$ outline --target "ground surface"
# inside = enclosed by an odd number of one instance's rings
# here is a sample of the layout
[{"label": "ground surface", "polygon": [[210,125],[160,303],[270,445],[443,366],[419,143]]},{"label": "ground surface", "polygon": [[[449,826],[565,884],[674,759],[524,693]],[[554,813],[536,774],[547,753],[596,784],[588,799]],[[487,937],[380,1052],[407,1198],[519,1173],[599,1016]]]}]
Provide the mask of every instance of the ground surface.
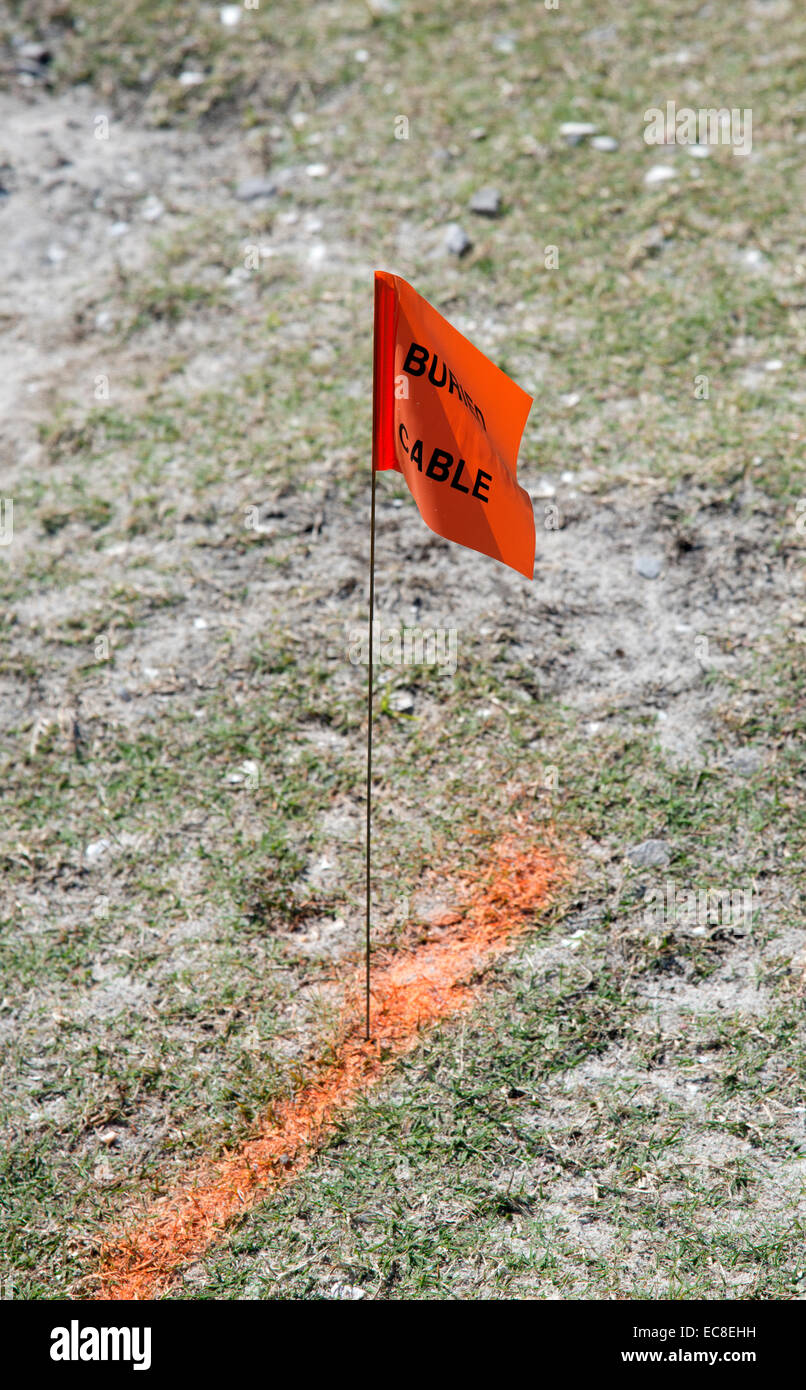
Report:
[{"label": "ground surface", "polygon": [[[273,1098],[291,1093],[333,1036],[343,973],[360,957],[365,669],[348,658],[366,607],[372,268],[400,272],[536,397],[520,458],[539,524],[535,583],[432,536],[395,478],[379,484],[378,595],[383,623],[456,629],[458,670],[383,667],[377,702],[377,935],[389,944],[450,907],[450,876],[522,813],[537,839],[549,821],[575,864],[574,882],[531,939],[492,971],[477,1012],[428,1036],[363,1104],[309,1171],[184,1274],[187,1297],[621,1296],[800,1297],[806,1289],[803,843],[806,249],[803,229],[806,17],[790,3],[455,4],[271,4],[225,26],[216,6],[82,3],[2,6],[0,122],[0,497],[13,500],[13,540],[0,549],[2,966],[3,1276],[22,1296],[51,1297],[80,1288],[109,1225],[198,1160],[246,1137]],[[645,145],[643,112],[666,104],[753,108],[753,153]],[[754,911],[740,921],[658,920],[646,906],[671,881],[678,892],[750,892]],[[559,133],[573,119],[619,141],[610,152]],[[473,215],[471,195],[492,183],[502,194],[498,217]],[[473,243],[461,258],[444,249],[445,228],[458,223]]]}]

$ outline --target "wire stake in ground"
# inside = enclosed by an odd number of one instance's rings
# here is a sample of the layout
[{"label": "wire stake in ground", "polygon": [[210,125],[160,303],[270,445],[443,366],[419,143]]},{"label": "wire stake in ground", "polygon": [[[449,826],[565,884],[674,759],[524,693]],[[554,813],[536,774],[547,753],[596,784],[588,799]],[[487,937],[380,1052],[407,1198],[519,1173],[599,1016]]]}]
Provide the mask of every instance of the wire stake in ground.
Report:
[{"label": "wire stake in ground", "polygon": [[367,739],[366,834],[366,929],[365,952],[365,982],[366,1010],[365,1030],[366,1041],[370,1040],[370,981],[371,959],[371,791],[372,767],[373,674],[374,589],[375,524],[376,472],[373,466],[372,473],[370,536],[369,636]]}]

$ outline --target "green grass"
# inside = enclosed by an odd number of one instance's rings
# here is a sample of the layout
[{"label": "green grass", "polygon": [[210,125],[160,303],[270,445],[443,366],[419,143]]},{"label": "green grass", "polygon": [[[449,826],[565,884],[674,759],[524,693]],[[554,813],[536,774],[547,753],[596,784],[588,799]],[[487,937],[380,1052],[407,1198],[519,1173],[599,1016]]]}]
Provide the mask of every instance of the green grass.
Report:
[{"label": "green grass", "polygon": [[[778,1121],[787,1107],[796,1112],[804,1062],[798,1043],[799,1006],[790,1004],[750,1033],[737,1017],[695,1020],[676,1045],[674,1067],[696,1069],[702,1048],[718,1047],[719,1061],[702,1092],[706,1104],[700,1113],[652,1086],[652,1076],[630,1062],[644,1042],[641,1011],[624,996],[622,981],[602,969],[591,982],[540,969],[529,950],[497,971],[496,988],[470,1020],[438,1029],[413,1055],[398,1063],[383,1088],[362,1104],[295,1186],[265,1204],[197,1267],[183,1297],[323,1298],[346,1284],[365,1297],[764,1298],[792,1298],[803,1275],[803,1221],[783,1214],[777,1205],[754,1212],[754,1199],[771,1170],[779,1176],[772,1193],[781,1203],[787,1165],[802,1166],[803,1142],[781,1137]],[[699,1148],[710,1134],[736,1133],[744,1155],[725,1162],[698,1161]],[[625,1049],[620,1078],[574,1077],[578,1068],[614,1046]],[[759,1128],[746,1124],[757,1095],[752,1074],[770,1066],[760,1088],[778,1107]],[[743,1083],[733,1080],[737,1058],[741,1058]]]},{"label": "green grass", "polygon": [[[0,1026],[4,1027],[2,1265],[33,1298],[75,1291],[108,1227],[199,1159],[247,1136],[275,1096],[288,1093],[333,1033],[332,961],[298,946],[311,920],[343,914],[354,932],[339,968],[358,954],[362,883],[363,671],[347,667],[343,625],[365,610],[361,583],[322,573],[316,558],[320,524],[365,565],[372,265],[398,269],[536,396],[520,459],[525,481],[587,471],[596,503],[635,483],[627,506],[657,523],[651,496],[684,545],[703,519],[766,520],[754,543],[779,578],[803,557],[794,508],[802,492],[803,246],[796,182],[804,131],[796,53],[806,34],[800,13],[764,26],[730,5],[705,19],[697,3],[430,6],[415,0],[381,20],[364,4],[265,5],[226,32],[216,6],[22,2],[0,30],[51,44],[50,92],[90,82],[93,104],[113,118],[229,141],[254,170],[301,170],[260,210],[216,189],[160,231],[140,268],[89,286],[73,332],[81,352],[91,348],[95,312],[109,315],[102,351],[111,399],[55,387],[40,422],[41,462],[15,488],[15,522],[27,542],[0,551],[0,676],[13,694],[0,748],[4,800]],[[535,939],[496,968],[473,1015],[438,1028],[366,1099],[300,1181],[248,1218],[197,1268],[183,1296],[330,1297],[337,1282],[374,1297],[793,1298],[804,1282],[797,1118],[803,1082],[803,967],[792,939],[802,917],[804,673],[791,618],[773,622],[754,652],[702,678],[714,697],[705,767],[664,758],[652,714],[616,699],[601,704],[597,738],[585,735],[575,689],[549,694],[518,649],[518,611],[506,616],[503,584],[492,635],[466,631],[454,680],[424,668],[384,674],[377,697],[376,939],[392,945],[410,925],[409,898],[447,863],[458,873],[518,813],[551,820],[577,862],[577,878]],[[757,881],[763,905],[745,936],[648,925],[641,903],[667,872],[630,869],[624,848],[653,836],[674,845],[669,875],[688,886]],[[674,96],[680,104],[752,107],[757,159],[648,150],[642,139],[644,109]],[[384,582],[401,606],[429,591],[434,550],[399,557],[393,528],[379,531]],[[305,873],[328,843],[327,816],[350,810],[331,889]],[[475,247],[459,264],[430,257],[431,237],[452,219],[468,227]],[[621,142],[612,156],[559,138],[563,120],[589,119]],[[713,600],[714,652],[736,653],[727,579]],[[471,217],[466,201],[485,182],[501,187],[506,212],[494,223]],[[748,745],[767,755],[757,773],[742,779],[725,760]],[[214,620],[201,647],[169,644],[202,611]],[[195,358],[207,352],[222,364],[221,384],[198,385]],[[761,1013],[730,1003],[732,985],[765,991]],[[244,280],[244,247],[268,242],[275,252]],[[396,716],[389,698],[398,685],[415,692],[415,717]],[[647,187],[645,170],[672,158],[681,177]],[[560,615],[549,651],[558,662],[574,655]],[[669,981],[687,990],[670,1023],[660,1009]],[[583,914],[586,935],[567,947],[563,911]],[[305,260],[313,234],[329,248],[321,271]],[[258,786],[227,780],[248,761],[259,767]],[[85,846],[105,837],[113,848],[90,868]],[[411,503],[402,481],[384,478],[384,497]],[[254,505],[272,513],[263,531],[245,524]],[[688,65],[652,64],[686,45]],[[492,39],[511,28],[518,44],[503,54]],[[398,113],[411,120],[410,140],[393,139]],[[559,769],[551,796],[539,792],[547,765]],[[178,84],[186,69],[206,74],[198,87]],[[313,160],[329,166],[325,180],[303,174]],[[75,747],[58,717],[75,712]],[[546,270],[543,248],[554,245],[560,269]],[[584,37],[613,23],[616,40]]]},{"label": "green grass", "polygon": [[[356,788],[361,757],[303,753],[290,765],[286,719],[300,721],[302,697],[332,729],[356,727],[349,701],[337,700],[325,677],[315,697],[282,642],[261,649],[250,704],[235,715],[208,700],[206,720],[162,718],[160,736],[110,743],[105,755],[103,813],[91,810],[99,762],[64,759],[56,743],[36,757],[48,778],[6,783],[21,824],[42,828],[35,847],[5,858],[10,883],[75,869],[84,840],[125,829],[147,835],[148,855],[140,847],[120,853],[106,888],[114,899],[123,883],[141,915],[139,941],[122,905],[69,929],[26,937],[9,918],[3,938],[3,975],[42,1000],[36,1015],[50,1036],[37,1061],[42,1080],[26,1094],[29,1107],[66,1094],[71,1117],[53,1128],[54,1186],[39,1194],[30,1143],[24,1136],[9,1151],[8,1179],[16,1194],[7,1255],[32,1297],[72,1283],[108,1216],[191,1160],[247,1134],[270,1100],[290,1086],[298,1062],[288,1057],[284,1002],[297,968],[273,933],[360,898],[361,845],[350,845],[336,899],[301,887],[298,872],[317,844],[311,832],[334,795]],[[207,1297],[255,1285],[246,1251],[266,1245],[296,1269],[295,1212],[313,1206],[317,1271],[270,1289],[305,1297],[322,1293],[323,1269],[360,1269],[364,1291],[397,1296],[473,1296],[496,1285],[500,1296],[558,1288],[567,1296],[601,1297],[610,1261],[580,1260],[579,1247],[538,1214],[554,1175],[608,1173],[598,1211],[628,1241],[647,1218],[648,1206],[634,1194],[644,1172],[666,1164],[672,1128],[694,1145],[700,1120],[681,1107],[631,1108],[627,1132],[618,1116],[596,1122],[582,1161],[542,1132],[510,1124],[506,1088],[561,1097],[576,1066],[626,1044],[647,1048],[636,1021],[647,1010],[634,985],[673,970],[697,982],[715,973],[732,943],[729,931],[702,940],[637,927],[609,960],[608,928],[641,911],[630,881],[658,881],[644,870],[618,890],[590,879],[585,898],[602,901],[602,923],[579,965],[585,985],[530,979],[529,951],[498,971],[488,1002],[467,1026],[447,1025],[389,1083],[398,1100],[369,1099],[293,1196],[285,1196],[212,1260]],[[668,834],[680,852],[673,873],[685,882],[731,880],[721,849],[739,837],[752,847],[752,874],[763,875],[797,826],[776,815],[788,779],[772,773],[738,789],[729,778],[705,778],[693,797],[691,775],[665,766],[647,736],[583,749],[562,717],[540,707],[549,758],[565,769],[553,809],[563,839],[602,834],[619,843]],[[416,720],[380,717],[378,731],[394,773],[399,834],[378,841],[376,878],[410,892],[429,864],[474,853],[465,833],[474,820],[488,834],[491,798],[479,806],[457,751],[467,734],[459,722],[469,693],[511,702],[518,691],[518,669],[478,660],[441,700],[447,734],[436,738]],[[738,1017],[716,1019],[702,1044],[720,1059],[713,1095],[738,1115],[753,1113],[768,1095],[795,1108],[802,1079],[802,1004],[785,961],[774,984],[784,1001],[778,1011],[751,1028]],[[752,1275],[752,1297],[785,1296],[792,1265],[779,1254],[774,1271],[752,1264],[756,1245],[737,1233],[697,1234],[697,1210],[727,1208],[747,1184],[730,1166],[703,1186],[695,1170],[673,1172],[682,1192],[654,1248],[674,1296],[699,1296],[713,1262]],[[189,840],[171,828],[171,809],[179,801],[189,824],[207,814],[194,902],[212,907],[217,923],[210,945],[175,967],[165,957],[165,934],[186,921],[192,905],[173,886]],[[95,962],[113,940],[120,944],[116,975],[154,979],[145,1021],[141,1005],[89,1030],[79,1007]],[[119,1122],[130,1140],[148,1130],[152,1104],[172,1125],[133,1170],[124,1144],[111,1149],[100,1194],[83,1143],[88,1109],[98,1114],[90,1133]],[[505,784],[539,766],[514,719],[507,739],[471,723],[470,739],[485,756],[491,783]],[[424,1229],[391,1177],[401,1151],[422,1187],[423,1211],[455,1164],[454,1209]],[[488,1176],[504,1164],[522,1164],[532,1184],[536,1160],[540,1178],[529,1212],[503,1209]],[[41,1260],[52,1260],[57,1236],[45,1216],[63,1189],[70,1194],[59,1219],[86,1233],[41,1283]],[[370,1236],[353,1239],[350,1211],[361,1210],[369,1151],[379,1184]],[[262,786],[252,791],[222,789],[222,772],[249,757],[259,762]],[[679,1069],[697,1068],[697,1047],[688,1031],[680,1044],[666,1038],[656,1048]],[[423,776],[443,793],[424,826],[404,813],[422,797]],[[773,1125],[765,1125],[764,1149],[774,1164],[794,1157]],[[793,1253],[792,1239],[766,1221],[762,1244]],[[502,1255],[513,1220],[530,1251]],[[638,1262],[634,1284],[616,1285],[628,1296],[640,1296],[648,1265]],[[244,796],[254,800],[248,828],[235,825]],[[69,1085],[57,1072],[66,1048],[71,1061]],[[261,695],[267,673],[274,683],[271,710]],[[9,1060],[25,1076],[25,1043]],[[313,961],[306,973],[313,982],[329,974]],[[623,1151],[615,1176],[610,1171],[615,1140]]]}]

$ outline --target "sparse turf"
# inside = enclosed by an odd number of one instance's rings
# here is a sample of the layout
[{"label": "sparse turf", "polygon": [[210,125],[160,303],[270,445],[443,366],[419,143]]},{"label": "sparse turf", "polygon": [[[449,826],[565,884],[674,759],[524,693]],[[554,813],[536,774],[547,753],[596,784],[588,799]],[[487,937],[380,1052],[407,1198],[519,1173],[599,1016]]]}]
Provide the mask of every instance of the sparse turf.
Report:
[{"label": "sparse turf", "polygon": [[[392,945],[442,892],[428,871],[459,867],[521,814],[552,823],[577,864],[573,888],[527,946],[496,966],[478,1012],[422,1038],[295,1185],[251,1215],[185,1276],[184,1297],[800,1297],[806,1290],[804,1044],[804,733],[803,486],[806,244],[802,227],[806,16],[795,6],[630,0],[543,6],[402,2],[397,15],[374,17],[370,4],[265,4],[225,31],[215,5],[23,1],[0,15],[10,74],[14,37],[44,40],[54,55],[37,85],[13,94],[65,115],[60,144],[80,168],[100,109],[111,115],[110,162],[42,225],[37,255],[74,223],[90,259],[30,324],[16,279],[57,274],[23,258],[5,276],[3,324],[38,343],[45,390],[13,399],[4,424],[2,495],[15,498],[15,541],[0,550],[0,656],[2,1164],[0,1273],[23,1297],[52,1298],[77,1290],[120,1214],[172,1186],[193,1161],[244,1140],[274,1098],[291,1093],[332,1038],[342,972],[360,956],[364,668],[350,664],[348,631],[365,618],[372,267],[399,270],[536,397],[520,460],[540,528],[534,587],[424,532],[401,482],[384,478],[379,513],[379,592],[384,619],[458,628],[458,670],[381,669],[377,734],[376,939]],[[665,104],[753,108],[753,156],[646,147],[643,112]],[[670,876],[687,888],[754,885],[759,907],[742,930],[649,923],[643,898]],[[567,119],[591,121],[621,142],[613,154],[567,145],[557,132]],[[232,198],[239,177],[282,174],[276,196],[254,205]],[[167,206],[154,228],[139,221],[128,165]],[[631,868],[626,849],[652,837],[671,845],[668,867]],[[475,243],[461,263],[438,255],[440,227],[463,224]],[[473,189],[500,186],[504,215],[487,222],[466,211]],[[642,546],[664,551],[663,578],[638,579],[631,558]],[[113,259],[103,219],[132,222]],[[672,162],[676,179],[646,186],[648,167]],[[396,713],[393,692],[410,692],[412,713]],[[410,119],[410,139],[393,138],[398,115]],[[559,270],[544,269],[545,247],[558,247]]]}]

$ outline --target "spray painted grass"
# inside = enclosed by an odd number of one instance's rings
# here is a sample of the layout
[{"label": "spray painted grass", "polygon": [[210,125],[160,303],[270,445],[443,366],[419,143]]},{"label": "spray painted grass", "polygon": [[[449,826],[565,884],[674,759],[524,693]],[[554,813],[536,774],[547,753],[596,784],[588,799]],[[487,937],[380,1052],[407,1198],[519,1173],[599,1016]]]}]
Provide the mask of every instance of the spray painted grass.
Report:
[{"label": "spray painted grass", "polygon": [[[804,670],[796,610],[780,607],[802,552],[794,506],[802,490],[802,275],[800,11],[780,23],[729,5],[706,19],[699,6],[513,6],[405,3],[399,17],[373,22],[366,5],[266,6],[227,37],[214,7],[146,3],[78,1],[69,30],[57,4],[19,4],[13,26],[54,43],[53,84],[92,80],[85,129],[100,108],[184,130],[203,120],[205,145],[222,141],[219,182],[188,176],[135,270],[86,284],[63,340],[44,327],[40,395],[26,398],[19,434],[39,408],[40,466],[21,465],[13,488],[22,545],[2,552],[3,991],[3,1266],[23,1296],[73,1293],[127,1213],[248,1139],[270,1106],[297,1091],[337,1021],[333,958],[311,946],[317,922],[343,916],[346,957],[360,938],[362,690],[350,682],[343,629],[364,619],[369,375],[369,269],[393,265],[537,396],[521,459],[528,486],[552,478],[563,529],[545,537],[531,602],[422,535],[401,485],[382,508],[383,583],[397,608],[441,594],[462,646],[454,685],[422,669],[396,673],[379,699],[378,941],[399,946],[412,922],[406,902],[473,824],[494,838],[515,810],[553,818],[585,868],[578,898],[545,944],[558,955],[496,967],[494,997],[404,1057],[304,1175],[186,1273],[186,1293],[317,1296],[526,1291],[790,1295],[800,1287],[803,1014]],[[668,873],[628,868],[624,849],[656,835],[673,845],[675,880],[696,889],[759,883],[762,910],[743,935],[646,923],[643,902]],[[684,83],[715,88],[702,101],[753,107],[755,160],[645,147],[642,112]],[[625,605],[613,606],[625,541],[664,547],[670,583],[623,656]],[[663,753],[657,715],[678,709],[705,734],[699,763]],[[298,170],[264,209],[231,197],[241,174]],[[718,665],[668,671],[670,650],[704,621]],[[447,220],[463,221],[476,245],[460,263],[431,257],[431,239]],[[563,142],[559,123],[582,117],[621,140],[612,155]],[[467,199],[484,182],[500,185],[506,211],[494,222],[470,217]],[[640,666],[669,602],[692,627]],[[273,250],[247,282],[227,283],[255,242]],[[157,188],[149,130],[131,160]],[[198,385],[197,353],[221,364],[221,386]],[[749,777],[731,770],[730,757],[750,747],[762,760]],[[108,405],[91,399],[95,362],[113,384]],[[677,179],[648,187],[648,166],[673,161]],[[336,881],[312,883],[311,868],[327,851]],[[415,696],[414,717],[394,713],[399,684]],[[397,112],[411,114],[411,140],[392,140]],[[115,847],[90,864],[85,846],[106,837]],[[54,146],[74,150],[80,128],[65,126]],[[261,786],[229,782],[257,761]],[[545,244],[559,246],[559,271],[542,269]],[[203,69],[206,83],[182,89],[178,74]],[[94,654],[99,633],[113,635],[108,662]],[[322,241],[329,259],[314,273],[307,257]],[[258,504],[262,530],[245,527],[246,508]],[[686,46],[689,67],[659,63]],[[304,174],[313,159],[332,171],[322,180]],[[342,840],[324,826],[344,813]]]},{"label": "spray painted grass", "polygon": [[472,978],[498,956],[518,934],[525,932],[567,875],[561,855],[546,848],[523,848],[524,826],[519,833],[494,847],[488,863],[480,867],[473,882],[460,885],[461,907],[442,923],[435,923],[430,941],[376,962],[371,989],[371,1040],[365,1040],[361,980],[356,980],[349,990],[342,1038],[332,1050],[332,1056],[291,1100],[274,1107],[260,1134],[212,1169],[192,1177],[177,1193],[160,1200],[136,1228],[123,1232],[105,1249],[98,1291],[100,1298],[152,1298],[168,1288],[175,1274],[195,1256],[203,1255],[234,1217],[241,1216],[266,1188],[277,1190],[297,1176],[341,1117],[382,1073],[384,1060],[413,1048],[423,1027],[468,1008],[474,997]]},{"label": "spray painted grass", "polygon": [[803,1135],[801,1001],[792,1000],[750,1028],[741,1016],[720,1013],[685,1020],[674,1040],[664,1038],[664,1064],[640,1002],[628,994],[597,951],[559,964],[548,947],[532,946],[496,967],[496,987],[466,1020],[440,1025],[342,1124],[328,1146],[291,1188],[253,1211],[233,1236],[187,1271],[182,1297],[194,1298],[792,1298],[804,1292]]}]

